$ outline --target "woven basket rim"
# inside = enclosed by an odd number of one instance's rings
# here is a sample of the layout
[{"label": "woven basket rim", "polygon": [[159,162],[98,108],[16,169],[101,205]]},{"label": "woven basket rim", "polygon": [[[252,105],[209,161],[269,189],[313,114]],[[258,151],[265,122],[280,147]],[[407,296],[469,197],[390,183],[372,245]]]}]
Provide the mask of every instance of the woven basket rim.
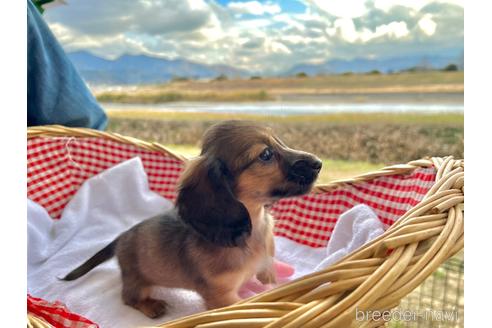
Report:
[{"label": "woven basket rim", "polygon": [[[68,127],[60,125],[46,125],[40,126],[27,127],[27,139],[39,137],[87,137],[100,138],[114,141],[135,146],[144,149],[159,152],[166,155],[186,163],[190,158],[176,152],[157,142],[149,142],[136,138],[113,132],[102,131],[88,128],[80,128]],[[321,193],[351,184],[368,181],[379,177],[391,175],[401,175],[410,173],[416,169],[423,168],[436,167],[436,164],[444,160],[440,157],[427,157],[420,159],[411,161],[405,164],[399,164],[382,167],[381,169],[362,174],[349,178],[338,179],[327,183],[317,184],[312,189],[312,193]]]}]

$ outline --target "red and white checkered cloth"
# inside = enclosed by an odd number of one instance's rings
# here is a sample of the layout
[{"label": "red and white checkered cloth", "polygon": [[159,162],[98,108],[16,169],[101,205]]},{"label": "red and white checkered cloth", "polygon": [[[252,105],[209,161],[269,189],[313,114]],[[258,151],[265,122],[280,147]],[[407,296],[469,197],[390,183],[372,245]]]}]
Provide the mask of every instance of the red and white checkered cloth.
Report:
[{"label": "red and white checkered cloth", "polygon": [[104,139],[94,138],[64,138],[35,138],[28,141],[27,157],[28,165],[27,173],[28,177],[28,197],[45,208],[53,218],[59,219],[62,211],[65,206],[85,180],[121,162],[137,156],[141,158],[149,179],[149,185],[152,190],[171,200],[176,199],[175,188],[178,177],[184,166],[182,162],[170,157],[165,157],[159,153],[142,149],[132,145],[127,145]]},{"label": "red and white checkered cloth", "polygon": [[[109,140],[97,138],[53,137],[55,138],[29,138],[27,153],[28,197],[45,208],[54,219],[59,219],[63,209],[84,181],[92,176],[121,162],[137,156],[141,158],[149,180],[149,185],[152,190],[171,200],[175,200],[176,196],[175,186],[185,164],[176,159],[164,156],[160,153],[142,149],[133,145],[128,145]],[[281,200],[272,207],[271,211],[276,220],[275,234],[312,247],[326,247],[339,215],[358,204],[366,204],[372,208],[385,225],[390,225],[408,210],[420,202],[425,194],[434,183],[435,173],[434,168],[418,168],[410,174],[379,177],[367,182],[347,185],[328,192]],[[71,327],[94,327],[92,323],[86,319],[66,312],[66,316],[59,311],[58,326]]]},{"label": "red and white checkered cloth", "polygon": [[72,313],[67,309],[65,305],[60,302],[49,302],[42,299],[34,297],[28,294],[27,297],[27,311],[39,318],[41,318],[48,323],[55,327],[90,328],[98,328],[98,325],[87,319],[82,316]]},{"label": "red and white checkered cloth", "polygon": [[272,213],[276,220],[275,227],[275,235],[283,236],[300,243],[313,247],[326,247],[339,216],[358,204],[364,204],[370,206],[385,225],[390,226],[407,211],[419,203],[435,181],[435,170],[431,168],[418,168],[411,174],[379,177],[367,182],[347,185],[326,193],[316,194],[310,194],[300,197],[281,200],[272,207]]}]

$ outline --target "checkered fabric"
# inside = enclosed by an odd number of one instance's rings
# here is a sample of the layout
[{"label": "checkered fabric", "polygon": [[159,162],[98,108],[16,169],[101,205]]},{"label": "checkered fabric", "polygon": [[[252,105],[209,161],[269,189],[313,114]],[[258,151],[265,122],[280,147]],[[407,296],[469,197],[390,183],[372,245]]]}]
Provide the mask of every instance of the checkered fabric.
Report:
[{"label": "checkered fabric", "polygon": [[171,200],[176,199],[175,186],[184,164],[178,160],[170,157],[165,157],[159,153],[142,149],[132,145],[128,145],[104,139],[94,138],[79,138],[59,137],[57,138],[36,138],[28,140],[27,159],[27,171],[28,181],[27,192],[29,198],[44,207],[54,219],[59,219],[63,209],[84,181],[93,176],[121,162],[137,156],[141,158],[149,180],[149,185],[152,190]]},{"label": "checkered fabric", "polygon": [[[84,181],[92,176],[121,162],[137,156],[141,158],[148,176],[150,189],[169,199],[176,200],[176,182],[185,165],[181,161],[154,151],[145,150],[133,145],[128,145],[105,139],[93,138],[54,137],[52,138],[33,138],[28,140],[27,160],[28,188],[28,197],[45,208],[54,219],[59,219],[63,209]],[[419,203],[433,184],[436,171],[432,168],[418,168],[410,174],[379,177],[367,182],[347,185],[325,193],[311,194],[279,201],[270,210],[276,220],[275,234],[312,247],[326,247],[339,215],[358,204],[366,204],[372,208],[385,225],[389,226],[408,210]],[[85,321],[72,321],[69,312],[66,317],[57,311],[58,323],[66,327],[84,327]]]},{"label": "checkered fabric", "polygon": [[88,328],[98,328],[98,325],[79,315],[70,312],[65,305],[57,301],[53,302],[49,302],[42,299],[34,297],[28,294],[27,297],[27,312],[37,317],[42,319],[55,327]]},{"label": "checkered fabric", "polygon": [[383,223],[388,227],[407,211],[420,202],[433,184],[435,179],[435,170],[431,168],[418,168],[411,174],[379,177],[367,182],[363,182],[355,184],[350,184],[329,192],[317,194],[310,194],[300,197],[281,200],[272,207],[271,213],[276,218],[275,229],[275,235],[283,236],[300,243],[313,247],[323,247],[327,245],[338,218],[341,214],[358,204],[365,204],[371,207]]}]

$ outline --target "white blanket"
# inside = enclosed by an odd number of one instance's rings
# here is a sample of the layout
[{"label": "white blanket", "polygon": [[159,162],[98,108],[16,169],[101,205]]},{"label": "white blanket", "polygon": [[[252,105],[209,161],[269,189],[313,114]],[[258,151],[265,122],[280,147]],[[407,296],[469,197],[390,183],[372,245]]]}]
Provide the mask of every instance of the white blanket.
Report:
[{"label": "white blanket", "polygon": [[294,266],[295,270],[293,278],[297,278],[302,276],[327,267],[358,248],[368,242],[380,235],[384,232],[384,226],[369,206],[362,204],[355,206],[341,215],[336,224],[326,248],[312,248],[308,246],[302,245],[283,237],[276,237],[275,241],[276,251],[276,258]]},{"label": "white blanket", "polygon": [[[42,207],[28,199],[28,291],[31,295],[51,301],[59,300],[66,304],[71,311],[82,315],[97,323],[102,327],[132,327],[158,324],[178,317],[205,310],[203,302],[199,295],[191,291],[155,288],[153,297],[166,299],[170,306],[168,313],[165,317],[153,320],[123,304],[121,300],[121,280],[118,266],[115,258],[102,264],[88,274],[72,282],[59,281],[57,277],[63,276],[78,266],[105,246],[121,233],[138,222],[163,212],[172,207],[172,203],[149,189],[146,174],[139,158],[134,158],[99,174],[86,181],[63,211],[61,220],[53,221]],[[342,256],[383,232],[382,224],[367,206],[359,206],[341,216],[336,226],[327,248],[315,249],[301,245],[281,237],[276,237],[277,258],[294,266],[296,270],[294,277],[298,277],[331,264]]]}]

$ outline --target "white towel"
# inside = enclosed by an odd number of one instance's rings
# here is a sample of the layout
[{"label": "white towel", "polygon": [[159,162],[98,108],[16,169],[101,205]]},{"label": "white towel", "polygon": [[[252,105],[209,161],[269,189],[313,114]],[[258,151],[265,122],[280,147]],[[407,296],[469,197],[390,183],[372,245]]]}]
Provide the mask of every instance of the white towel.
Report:
[{"label": "white towel", "polygon": [[351,252],[380,235],[384,232],[384,226],[369,206],[363,204],[359,204],[341,215],[336,224],[330,239],[326,248],[313,248],[303,245],[297,243],[284,237],[276,237],[275,243],[276,247],[276,257],[280,260],[294,266],[295,272],[292,278],[297,278],[307,274],[327,267]]},{"label": "white towel", "polygon": [[343,257],[384,233],[384,226],[377,216],[369,206],[363,204],[359,204],[341,215],[335,226],[334,230],[326,250],[326,257],[314,270],[319,270],[327,267]]},{"label": "white towel", "polygon": [[[119,268],[115,259],[102,264],[84,276],[72,282],[59,281],[57,277],[63,276],[78,266],[108,244],[118,235],[138,222],[163,212],[172,207],[171,203],[149,189],[146,175],[139,157],[122,163],[95,176],[85,182],[67,205],[60,221],[53,221],[42,207],[28,199],[28,290],[32,295],[51,301],[59,300],[66,304],[70,310],[86,317],[103,327],[132,327],[158,324],[168,320],[205,310],[202,299],[195,292],[175,289],[156,288],[153,293],[153,297],[165,299],[170,305],[169,313],[158,319],[149,319],[139,312],[123,304],[120,295],[122,287]],[[277,258],[295,267],[296,271],[293,278],[299,277],[326,266],[383,232],[383,226],[372,211],[366,206],[360,205],[342,215],[338,221],[327,248],[313,248],[299,244],[282,237],[275,237]]]}]

